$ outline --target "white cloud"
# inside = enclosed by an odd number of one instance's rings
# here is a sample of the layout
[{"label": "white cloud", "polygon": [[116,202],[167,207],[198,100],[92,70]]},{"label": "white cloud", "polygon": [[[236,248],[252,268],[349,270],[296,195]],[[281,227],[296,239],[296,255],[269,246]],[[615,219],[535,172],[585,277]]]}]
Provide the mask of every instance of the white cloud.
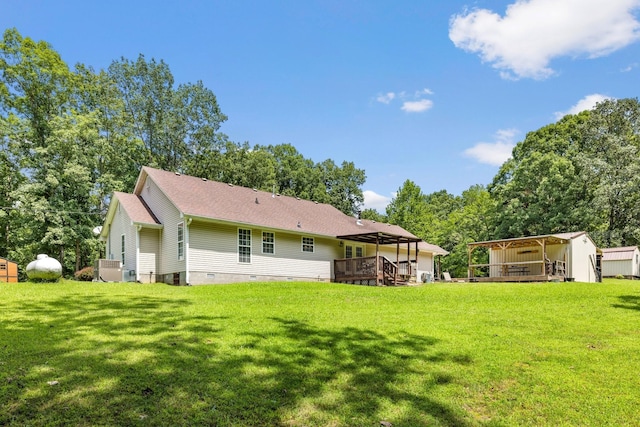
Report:
[{"label": "white cloud", "polygon": [[364,207],[367,209],[372,209],[376,210],[380,212],[385,212],[386,206],[390,203],[391,199],[390,197],[386,197],[376,193],[370,190],[363,191],[364,201]]},{"label": "white cloud", "polygon": [[598,103],[608,99],[614,99],[605,95],[597,94],[592,94],[586,96],[580,100],[568,110],[563,112],[558,112],[554,113],[556,120],[559,120],[563,117],[568,114],[577,114],[583,111],[593,109],[596,105]]},{"label": "white cloud", "polygon": [[380,95],[376,98],[377,101],[381,103],[388,104],[396,97],[396,94],[393,92],[388,92],[388,93]]},{"label": "white cloud", "polygon": [[513,148],[515,146],[514,139],[518,132],[516,129],[504,129],[496,132],[494,142],[480,142],[464,151],[465,156],[473,158],[480,163],[487,164],[494,166],[500,166],[511,157]]},{"label": "white cloud", "polygon": [[416,97],[420,97],[424,95],[433,95],[434,93],[433,91],[427,88],[424,88],[424,89],[416,91],[415,96]]},{"label": "white cloud", "polygon": [[376,101],[385,104],[389,104],[396,99],[402,101],[401,110],[412,113],[417,112],[423,112],[433,107],[434,103],[430,100],[425,98],[426,95],[433,95],[433,91],[427,88],[426,88],[415,91],[413,95],[409,94],[405,91],[397,92],[389,92],[377,95]]},{"label": "white cloud", "polygon": [[629,72],[638,67],[638,63],[632,63],[626,67],[620,70],[620,71],[624,73]]},{"label": "white cloud", "polygon": [[606,55],[640,39],[640,25],[631,12],[640,6],[640,0],[517,0],[509,5],[504,16],[487,9],[474,9],[451,17],[448,35],[456,47],[478,54],[484,62],[491,63],[493,67],[499,70],[503,78],[526,78],[543,79],[555,74],[549,65],[552,59],[565,56],[583,56],[594,58]]},{"label": "white cloud", "polygon": [[423,112],[433,107],[433,101],[426,99],[415,101],[405,101],[402,106],[401,109],[406,112],[412,113],[419,112]]}]

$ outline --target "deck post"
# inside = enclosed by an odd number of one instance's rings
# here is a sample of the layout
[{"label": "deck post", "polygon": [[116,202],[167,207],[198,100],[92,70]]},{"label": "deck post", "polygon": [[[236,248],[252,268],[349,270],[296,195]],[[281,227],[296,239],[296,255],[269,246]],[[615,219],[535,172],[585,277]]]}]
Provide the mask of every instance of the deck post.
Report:
[{"label": "deck post", "polygon": [[394,275],[393,279],[394,283],[394,287],[397,283],[397,274],[399,263],[399,239],[397,239],[396,242],[396,267],[394,270]]},{"label": "deck post", "polygon": [[379,260],[379,237],[380,236],[376,237],[376,252],[375,265],[376,285],[378,285],[380,271]]}]

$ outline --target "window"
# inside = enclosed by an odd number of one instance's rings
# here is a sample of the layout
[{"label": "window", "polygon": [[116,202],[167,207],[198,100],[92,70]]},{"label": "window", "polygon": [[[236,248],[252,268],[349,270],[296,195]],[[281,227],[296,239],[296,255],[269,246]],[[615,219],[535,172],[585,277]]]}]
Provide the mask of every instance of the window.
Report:
[{"label": "window", "polygon": [[314,238],[306,237],[302,237],[302,251],[304,252],[308,252],[313,253],[314,251]]},{"label": "window", "polygon": [[125,234],[121,235],[121,261],[124,266],[125,264]]},{"label": "window", "polygon": [[274,254],[275,252],[275,237],[273,232],[264,232],[263,230],[262,235],[262,253],[269,254]]},{"label": "window", "polygon": [[364,247],[362,246],[350,245],[346,245],[345,248],[345,258],[353,258],[354,256],[354,248],[355,250],[355,257],[360,258],[364,256]]},{"label": "window", "polygon": [[179,223],[177,227],[177,250],[178,260],[184,260],[184,223]]},{"label": "window", "polygon": [[238,261],[241,263],[251,263],[251,230],[247,229],[238,229]]}]

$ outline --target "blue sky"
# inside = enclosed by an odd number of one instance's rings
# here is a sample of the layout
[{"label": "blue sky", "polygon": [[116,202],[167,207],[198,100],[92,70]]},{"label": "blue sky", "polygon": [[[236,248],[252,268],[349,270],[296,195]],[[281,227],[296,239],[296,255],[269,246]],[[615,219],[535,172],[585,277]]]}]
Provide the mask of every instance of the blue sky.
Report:
[{"label": "blue sky", "polygon": [[288,143],[313,161],[351,161],[366,172],[365,205],[384,212],[384,207],[407,179],[414,181],[426,194],[444,189],[456,195],[475,184],[489,184],[515,143],[522,141],[528,132],[554,122],[565,113],[588,109],[604,98],[637,98],[640,58],[640,0],[591,0],[361,1],[357,0],[221,1],[96,1],[0,0],[0,28],[16,27],[22,35],[49,42],[70,66],[80,62],[101,70],[120,57],[135,59],[140,54],[168,63],[177,83],[201,81],[216,94],[223,112],[230,118],[220,129],[234,141],[263,145]]}]

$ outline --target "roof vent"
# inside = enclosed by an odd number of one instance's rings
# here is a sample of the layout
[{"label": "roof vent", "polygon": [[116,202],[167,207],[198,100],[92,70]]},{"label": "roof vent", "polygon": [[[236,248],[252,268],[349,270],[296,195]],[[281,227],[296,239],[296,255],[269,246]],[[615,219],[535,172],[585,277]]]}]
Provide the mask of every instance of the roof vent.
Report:
[{"label": "roof vent", "polygon": [[228,186],[233,187],[233,184],[232,183],[228,183]]},{"label": "roof vent", "polygon": [[359,218],[356,222],[357,225],[362,226],[363,224],[361,220]]},{"label": "roof vent", "polygon": [[301,224],[299,220],[297,223],[297,227],[300,228],[301,228]]},{"label": "roof vent", "polygon": [[296,196],[296,200],[301,200],[299,199],[301,198]]},{"label": "roof vent", "polygon": [[255,199],[255,204],[259,204],[259,201],[257,197]]},{"label": "roof vent", "polygon": [[180,172],[175,172],[176,177],[177,176],[180,176],[181,175]]},{"label": "roof vent", "polygon": [[252,191],[257,192],[257,189],[255,188],[252,189],[254,190]]},{"label": "roof vent", "polygon": [[206,183],[207,180],[208,179],[203,177],[202,180],[203,181],[205,181]]}]

